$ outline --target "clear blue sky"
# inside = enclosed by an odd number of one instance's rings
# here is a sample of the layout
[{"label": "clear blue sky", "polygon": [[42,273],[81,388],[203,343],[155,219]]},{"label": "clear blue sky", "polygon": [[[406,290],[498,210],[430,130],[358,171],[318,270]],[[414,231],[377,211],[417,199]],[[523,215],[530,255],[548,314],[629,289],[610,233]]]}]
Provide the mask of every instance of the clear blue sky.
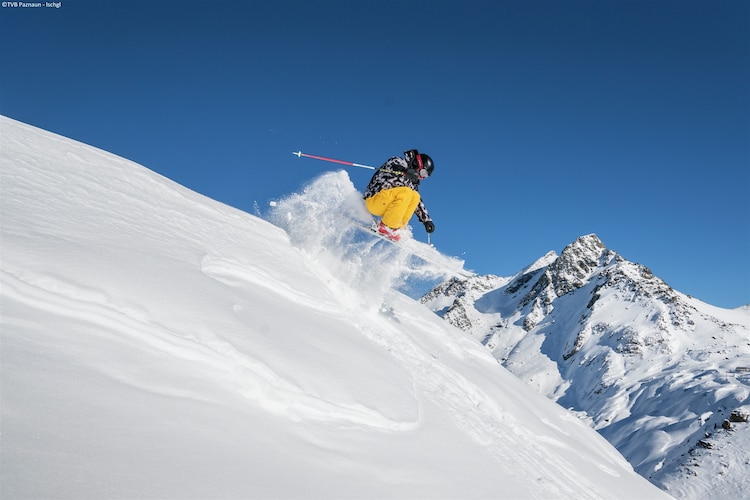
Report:
[{"label": "clear blue sky", "polygon": [[[432,155],[437,170],[420,190],[437,226],[432,241],[444,252],[462,257],[477,272],[509,276],[550,250],[558,251],[582,234],[594,233],[625,258],[644,264],[675,288],[718,306],[733,307],[750,303],[750,4],[747,0],[453,0],[442,0],[104,1],[61,0],[60,8],[0,8],[0,111],[3,115],[79,140],[136,161],[196,191],[246,211],[294,191],[333,165],[290,155],[295,150],[372,165],[412,147]],[[372,172],[351,168],[351,180],[362,191]],[[425,240],[421,226],[414,233]]]}]

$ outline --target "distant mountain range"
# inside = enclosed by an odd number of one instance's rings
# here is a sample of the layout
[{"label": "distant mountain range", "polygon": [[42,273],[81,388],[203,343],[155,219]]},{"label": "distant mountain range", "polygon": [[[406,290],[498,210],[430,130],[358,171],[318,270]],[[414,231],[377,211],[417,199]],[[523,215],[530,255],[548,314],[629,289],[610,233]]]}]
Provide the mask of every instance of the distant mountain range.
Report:
[{"label": "distant mountain range", "polygon": [[[746,424],[750,410],[750,306],[731,310],[718,308],[676,291],[641,264],[631,262],[606,247],[595,234],[580,237],[558,255],[552,251],[510,278],[488,275],[446,281],[425,295],[421,301],[449,322],[482,342],[506,368],[537,390],[587,420],[629,460],[637,472],[677,497],[699,497],[703,493],[695,488],[710,488],[712,496],[750,488],[750,424]],[[700,481],[689,481],[697,475],[703,475]]]}]

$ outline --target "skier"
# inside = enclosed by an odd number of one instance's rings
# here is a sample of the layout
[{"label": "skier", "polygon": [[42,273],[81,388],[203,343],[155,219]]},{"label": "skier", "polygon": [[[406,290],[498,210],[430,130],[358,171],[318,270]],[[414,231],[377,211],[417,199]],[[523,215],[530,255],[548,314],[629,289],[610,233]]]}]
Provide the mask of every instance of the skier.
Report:
[{"label": "skier", "polygon": [[432,233],[435,227],[421,199],[418,189],[420,181],[430,176],[434,169],[434,164],[430,156],[413,149],[404,152],[404,158],[398,157],[393,157],[387,160],[374,174],[364,193],[365,204],[370,213],[377,217],[382,217],[376,231],[394,241],[400,241],[400,229],[406,226],[414,213],[423,224],[427,233]]}]

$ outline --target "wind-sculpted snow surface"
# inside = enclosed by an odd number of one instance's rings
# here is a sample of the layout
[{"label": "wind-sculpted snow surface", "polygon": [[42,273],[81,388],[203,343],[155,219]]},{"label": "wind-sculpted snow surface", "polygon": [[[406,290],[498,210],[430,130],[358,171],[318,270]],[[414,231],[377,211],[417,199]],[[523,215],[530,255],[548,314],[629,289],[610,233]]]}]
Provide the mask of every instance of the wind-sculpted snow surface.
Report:
[{"label": "wind-sculpted snow surface", "polygon": [[[502,368],[481,346],[408,297],[390,288],[410,266],[406,261],[382,259],[382,251],[370,254],[355,245],[339,255],[328,246],[338,233],[303,235],[305,225],[287,226],[289,233],[263,220],[207,199],[131,162],[93,148],[2,117],[0,158],[2,218],[0,275],[2,410],[0,494],[1,498],[657,498],[665,495],[638,476],[609,444],[570,413],[533,392]],[[341,181],[342,203],[353,189],[345,175],[331,174],[315,182]],[[389,276],[388,261],[397,268]]]}]

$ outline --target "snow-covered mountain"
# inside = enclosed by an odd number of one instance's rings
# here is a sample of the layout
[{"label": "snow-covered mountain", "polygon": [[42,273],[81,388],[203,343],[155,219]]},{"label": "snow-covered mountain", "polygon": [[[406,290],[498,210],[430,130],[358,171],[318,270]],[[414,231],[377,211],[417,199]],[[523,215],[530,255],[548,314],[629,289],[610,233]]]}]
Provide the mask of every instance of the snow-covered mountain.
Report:
[{"label": "snow-covered mountain", "polygon": [[[326,174],[300,193],[279,201],[274,216],[284,220],[289,233],[264,220],[203,197],[125,159],[3,117],[0,121],[0,242],[1,374],[0,497],[7,498],[661,498],[668,496],[641,477],[608,442],[570,412],[533,391],[502,367],[484,347],[394,288],[411,279],[437,278],[452,260],[431,267],[412,263],[392,245],[358,234],[328,225],[329,204],[350,200],[357,192],[344,172]],[[318,213],[312,220],[294,209],[303,206]]]},{"label": "snow-covered mountain", "polygon": [[750,488],[750,424],[746,423],[750,408],[750,307],[731,310],[717,308],[676,291],[642,265],[630,262],[605,246],[593,233],[579,238],[558,255],[552,251],[509,279],[490,275],[448,280],[420,299],[442,317],[483,343],[502,364],[533,388],[567,408],[589,417],[592,425],[625,456],[639,473],[678,498],[742,498]]}]

